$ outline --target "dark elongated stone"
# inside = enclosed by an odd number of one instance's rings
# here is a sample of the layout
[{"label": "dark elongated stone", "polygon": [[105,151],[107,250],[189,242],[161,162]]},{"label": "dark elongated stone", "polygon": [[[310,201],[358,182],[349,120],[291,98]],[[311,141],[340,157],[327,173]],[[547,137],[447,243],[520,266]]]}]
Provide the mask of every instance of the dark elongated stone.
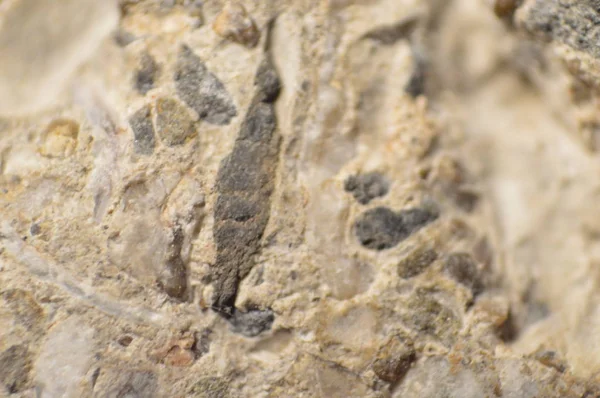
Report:
[{"label": "dark elongated stone", "polygon": [[354,229],[357,237],[361,244],[367,248],[374,250],[381,250],[388,249],[395,246],[400,242],[424,226],[437,219],[438,215],[432,211],[418,208],[401,211],[397,213],[386,207],[378,207],[367,211],[362,214],[355,223]]},{"label": "dark elongated stone", "polygon": [[246,335],[251,335],[259,333],[272,323],[273,312],[257,312],[241,313],[234,308],[239,282],[247,276],[254,264],[254,256],[260,251],[260,242],[269,218],[271,197],[274,187],[274,178],[277,165],[280,137],[276,132],[277,122],[274,104],[280,90],[280,84],[277,72],[268,58],[259,66],[255,80],[257,92],[247,112],[231,152],[221,163],[216,180],[217,201],[214,211],[215,224],[213,232],[217,253],[213,279],[215,290],[213,301],[213,308],[228,318],[234,327],[233,330]]}]

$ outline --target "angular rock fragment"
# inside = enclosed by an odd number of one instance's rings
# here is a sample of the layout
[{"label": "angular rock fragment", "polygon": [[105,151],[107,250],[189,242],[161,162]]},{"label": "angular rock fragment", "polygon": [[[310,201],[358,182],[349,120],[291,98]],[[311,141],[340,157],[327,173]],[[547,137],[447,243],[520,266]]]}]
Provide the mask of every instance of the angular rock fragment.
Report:
[{"label": "angular rock fragment", "polygon": [[395,383],[402,379],[406,373],[410,368],[411,364],[416,360],[416,352],[412,341],[407,337],[401,335],[397,335],[388,340],[380,350],[377,355],[372,365],[373,370],[380,379],[390,383]]},{"label": "angular rock fragment", "polygon": [[154,151],[155,143],[155,133],[151,118],[150,106],[146,105],[134,113],[128,120],[134,135],[134,152],[143,155],[149,155]]},{"label": "angular rock fragment", "polygon": [[359,203],[363,204],[368,204],[372,199],[386,195],[389,190],[389,181],[380,173],[376,172],[372,172],[366,174],[351,176],[345,181],[344,186],[345,191],[350,192]]},{"label": "angular rock fragment", "polygon": [[277,122],[274,108],[274,104],[279,92],[279,83],[275,69],[268,60],[260,66],[255,83],[259,90],[249,108],[231,153],[221,163],[216,179],[217,202],[214,213],[215,223],[213,234],[217,248],[217,257],[215,267],[215,294],[213,298],[213,307],[218,311],[231,316],[239,283],[249,272],[253,264],[253,257],[259,249],[261,239],[269,217],[270,200],[274,185],[273,180],[278,157],[280,138],[276,131]]},{"label": "angular rock fragment", "polygon": [[401,278],[411,278],[420,274],[432,263],[436,260],[438,256],[436,251],[426,246],[421,246],[411,252],[404,258],[400,262],[398,266],[398,273]]},{"label": "angular rock fragment", "polygon": [[219,125],[225,125],[230,123],[232,118],[238,114],[230,94],[226,89],[222,82],[212,73],[207,68],[198,56],[194,54],[189,47],[184,46],[179,53],[174,77],[176,90],[178,95],[187,105],[198,113],[199,117],[209,123]]},{"label": "angular rock fragment", "polygon": [[444,267],[446,272],[454,279],[472,291],[474,295],[480,293],[483,287],[477,266],[472,256],[467,253],[461,252],[449,254],[446,260]]},{"label": "angular rock fragment", "polygon": [[215,20],[213,24],[213,30],[220,36],[232,40],[245,46],[251,48],[256,46],[260,38],[260,33],[255,23],[243,5],[234,1],[227,3]]},{"label": "angular rock fragment", "polygon": [[210,351],[211,338],[212,330],[210,329],[205,329],[200,332],[195,332],[195,342],[192,348],[192,350],[198,359]]},{"label": "angular rock fragment", "polygon": [[134,78],[134,86],[136,90],[142,94],[145,94],[154,87],[154,85],[159,73],[159,67],[154,58],[148,53],[143,53],[140,59],[140,67],[135,71]]},{"label": "angular rock fragment", "polygon": [[158,135],[163,143],[168,146],[176,146],[184,144],[186,140],[192,137],[196,134],[196,129],[193,121],[186,108],[176,100],[172,98],[164,97],[157,99],[155,107],[156,111],[156,128]]},{"label": "angular rock fragment", "polygon": [[235,311],[232,318],[230,319],[234,331],[248,337],[254,337],[265,331],[270,329],[274,320],[274,315],[272,310],[251,310],[247,312]]},{"label": "angular rock fragment", "polygon": [[[600,25],[600,11],[597,4],[589,0],[585,1],[539,0],[528,0],[519,8],[518,15],[519,25],[529,32],[548,40],[552,40],[566,44],[575,49],[587,53],[595,58],[600,58],[600,48],[597,43],[600,39],[600,30],[593,28]],[[506,2],[508,11],[513,6],[510,2]]]},{"label": "angular rock fragment", "polygon": [[386,207],[378,207],[367,211],[362,214],[354,224],[355,233],[361,244],[367,248],[374,250],[383,250],[393,247],[406,238],[426,225],[436,220],[438,215],[430,210],[417,208],[401,211],[397,213]]}]

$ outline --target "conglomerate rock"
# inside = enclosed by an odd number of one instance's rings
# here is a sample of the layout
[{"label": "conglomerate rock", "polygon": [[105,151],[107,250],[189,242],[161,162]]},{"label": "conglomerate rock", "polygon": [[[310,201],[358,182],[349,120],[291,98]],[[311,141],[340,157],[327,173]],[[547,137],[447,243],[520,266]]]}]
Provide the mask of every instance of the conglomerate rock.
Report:
[{"label": "conglomerate rock", "polygon": [[[511,101],[486,101],[505,86],[521,93],[512,99],[526,110],[546,102],[540,98],[526,102],[533,86],[552,87],[551,72],[579,83],[586,99],[567,106],[591,106],[597,47],[594,22],[600,12],[596,3],[540,0],[491,2],[470,0],[291,0],[248,2],[220,1],[121,0],[119,26],[72,77],[69,89],[44,112],[0,119],[0,396],[47,397],[597,397],[600,389],[595,379],[600,363],[576,355],[585,348],[572,343],[578,336],[590,344],[599,323],[592,288],[568,299],[585,303],[590,330],[575,329],[566,339],[546,338],[539,325],[555,325],[568,308],[552,307],[553,301],[533,288],[545,271],[531,272],[546,252],[567,255],[561,240],[544,242],[524,233],[514,195],[522,187],[507,177],[547,187],[553,181],[543,168],[513,171],[501,156],[511,151],[501,145],[507,135],[501,111]],[[580,66],[581,76],[568,75],[545,46],[559,46],[565,59]],[[82,45],[75,33],[61,38],[59,49]],[[509,78],[491,89],[499,67]],[[557,238],[561,228],[546,228],[539,236]],[[460,103],[470,107],[461,123],[450,115],[461,113]],[[494,137],[483,142],[473,130],[487,131]],[[534,184],[528,184],[533,199],[543,197]],[[580,233],[579,225],[568,224],[567,232]],[[51,79],[55,71],[37,68]]]}]

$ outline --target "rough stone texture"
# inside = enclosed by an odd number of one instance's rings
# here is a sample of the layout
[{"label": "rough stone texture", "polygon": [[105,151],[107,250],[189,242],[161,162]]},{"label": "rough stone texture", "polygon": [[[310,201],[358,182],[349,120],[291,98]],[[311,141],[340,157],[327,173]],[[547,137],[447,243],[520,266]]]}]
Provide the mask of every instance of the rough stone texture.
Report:
[{"label": "rough stone texture", "polygon": [[135,71],[133,84],[136,90],[141,94],[145,94],[154,87],[156,81],[158,77],[159,71],[159,67],[153,57],[148,53],[143,53],[140,57],[140,64],[139,68]]},{"label": "rough stone texture", "polygon": [[350,176],[344,183],[344,187],[347,192],[351,192],[355,199],[362,204],[367,204],[374,199],[386,195],[389,191],[389,183],[385,177],[379,173],[375,172],[354,176]]},{"label": "rough stone texture", "polygon": [[154,151],[155,143],[155,131],[152,123],[150,107],[148,106],[144,106],[138,110],[132,115],[130,116],[129,121],[133,134],[133,148],[136,153],[144,155],[149,155]]},{"label": "rough stone texture", "polygon": [[3,388],[3,392],[11,394],[20,392],[26,389],[30,378],[29,374],[31,370],[31,356],[26,347],[22,345],[10,346],[6,351],[5,351],[0,354],[0,382]]},{"label": "rough stone texture", "polygon": [[[263,2],[121,0],[118,27],[74,74],[49,110],[0,121],[0,396],[27,397],[490,397],[595,397],[600,392],[600,362],[596,344],[600,322],[597,267],[600,256],[598,211],[600,162],[569,139],[575,135],[593,153],[600,125],[597,114],[599,69],[594,23],[599,12],[596,2],[549,1],[297,0]],[[6,0],[0,4],[0,26],[8,16],[15,30],[28,16],[8,11],[29,5],[28,0]],[[76,36],[62,38],[57,48],[79,49]],[[52,80],[53,62],[33,68]],[[61,12],[51,23],[61,27],[70,14]],[[87,28],[104,32],[104,19]]]},{"label": "rough stone texture", "polygon": [[156,127],[158,135],[164,144],[168,146],[175,146],[183,144],[197,133],[192,119],[189,114],[187,109],[177,101],[171,98],[160,98],[156,100],[155,110],[156,112]]},{"label": "rough stone texture", "polygon": [[181,99],[197,112],[200,117],[210,123],[220,125],[229,124],[232,118],[238,114],[230,95],[223,84],[214,74],[207,70],[207,68],[197,55],[195,55],[189,47],[183,46],[179,55],[174,78],[177,92]]}]

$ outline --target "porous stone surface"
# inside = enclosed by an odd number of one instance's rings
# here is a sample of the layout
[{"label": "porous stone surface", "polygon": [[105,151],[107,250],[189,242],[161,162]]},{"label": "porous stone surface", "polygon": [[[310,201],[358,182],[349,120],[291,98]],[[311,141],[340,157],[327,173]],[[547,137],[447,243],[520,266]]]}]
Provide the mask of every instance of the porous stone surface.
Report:
[{"label": "porous stone surface", "polygon": [[[600,393],[600,356],[595,343],[599,325],[597,275],[600,227],[594,218],[598,205],[600,161],[585,151],[594,140],[598,48],[592,27],[600,12],[597,2],[446,0],[290,0],[240,3],[228,0],[122,0],[114,5],[119,21],[89,58],[74,72],[69,60],[69,82],[47,110],[0,118],[0,397],[525,397],[597,397]],[[0,4],[0,44],[7,42],[1,24],[32,0],[11,0]],[[81,36],[62,35],[59,49],[80,48]],[[52,80],[54,63],[35,68]],[[98,18],[98,32],[104,32],[107,20]]]}]

